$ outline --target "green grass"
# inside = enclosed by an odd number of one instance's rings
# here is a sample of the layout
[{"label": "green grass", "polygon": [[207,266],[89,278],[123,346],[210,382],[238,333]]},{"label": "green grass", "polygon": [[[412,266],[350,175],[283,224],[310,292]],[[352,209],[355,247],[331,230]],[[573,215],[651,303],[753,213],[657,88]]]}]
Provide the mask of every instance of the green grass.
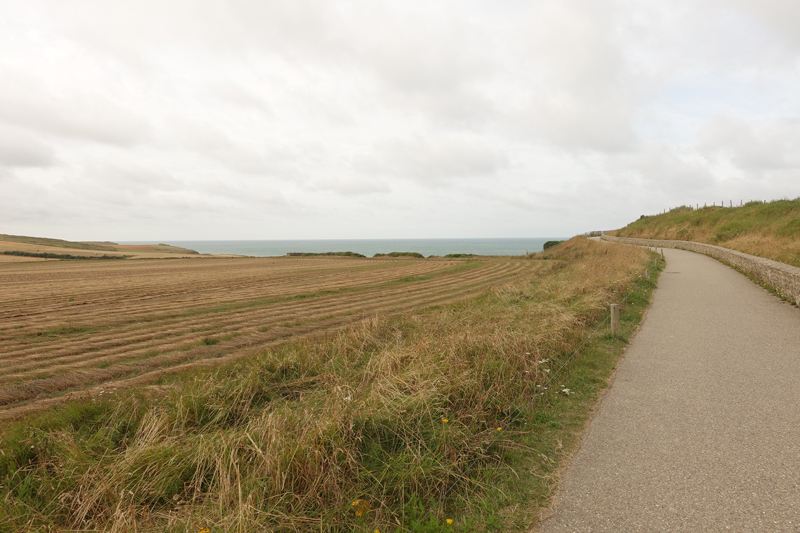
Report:
[{"label": "green grass", "polygon": [[64,324],[50,328],[46,330],[23,336],[26,338],[52,337],[61,336],[72,336],[82,334],[92,333],[99,330],[97,329],[99,328],[82,325],[70,324]]},{"label": "green grass", "polygon": [[[198,372],[172,384],[170,393],[154,396],[135,391],[117,392],[113,398],[72,404],[5,427],[0,447],[0,531],[110,530],[196,532],[205,527],[217,531],[417,531],[527,531],[552,494],[558,464],[575,447],[583,424],[648,303],[654,282],[642,282],[622,308],[620,337],[605,335],[605,324],[572,360],[574,350],[606,317],[607,298],[620,302],[651,257],[639,248],[576,241],[548,252],[565,264],[529,281],[488,290],[476,299],[398,317],[370,319],[327,338],[290,343],[243,362],[210,372]],[[447,498],[439,504],[440,495],[457,481]],[[548,385],[544,395],[529,400]]]}]

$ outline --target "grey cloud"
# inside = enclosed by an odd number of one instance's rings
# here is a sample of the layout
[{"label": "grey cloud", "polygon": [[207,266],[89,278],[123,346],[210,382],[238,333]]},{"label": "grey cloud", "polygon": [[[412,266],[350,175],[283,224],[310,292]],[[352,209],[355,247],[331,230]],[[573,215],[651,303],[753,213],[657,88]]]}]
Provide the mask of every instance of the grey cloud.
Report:
[{"label": "grey cloud", "polygon": [[270,107],[264,99],[255,93],[244,88],[237,84],[230,82],[224,82],[210,88],[212,94],[228,103],[244,108],[250,109],[254,109],[269,116],[273,114]]},{"label": "grey cloud", "polygon": [[57,160],[53,149],[26,132],[13,129],[0,127],[0,167],[48,167],[54,165]]},{"label": "grey cloud", "polygon": [[151,206],[155,199],[162,195],[176,192],[185,193],[188,189],[185,184],[168,172],[147,167],[128,160],[125,164],[102,162],[89,164],[77,169],[70,169],[70,179],[59,181],[52,188],[63,198],[69,197],[79,204],[93,203],[95,208],[99,210],[113,206],[131,208],[140,205],[147,207]]},{"label": "grey cloud", "polygon": [[706,159],[695,153],[676,150],[672,147],[663,145],[652,144],[644,147],[639,152],[610,158],[607,164],[609,172],[624,174],[628,180],[636,181],[647,192],[672,195],[684,191],[690,196],[700,192],[707,191],[717,182]]},{"label": "grey cloud", "polygon": [[516,129],[529,132],[546,142],[570,149],[585,149],[614,152],[632,149],[637,140],[632,127],[636,114],[636,104],[642,89],[631,71],[613,21],[618,14],[614,4],[587,0],[546,0],[535,5],[527,15],[524,35],[519,39],[530,58],[520,74],[527,79],[530,89],[516,113],[510,115],[509,120]]},{"label": "grey cloud", "polygon": [[753,16],[767,28],[795,47],[800,47],[800,32],[798,32],[798,20],[800,20],[800,3],[790,0],[734,0],[730,2],[720,2],[727,6],[734,5],[747,14]]},{"label": "grey cloud", "polygon": [[375,154],[356,163],[356,168],[362,172],[396,176],[401,178],[416,180],[423,183],[434,184],[456,179],[479,177],[488,177],[510,164],[505,154],[488,146],[480,139],[457,135],[432,134],[426,137],[417,137],[383,142],[376,145]]},{"label": "grey cloud", "polygon": [[707,121],[699,133],[699,148],[710,156],[727,159],[735,166],[744,171],[750,171],[758,173],[772,170],[793,168],[800,169],[800,120],[783,120],[766,124],[726,117],[715,117]]},{"label": "grey cloud", "polygon": [[256,139],[234,140],[220,127],[207,122],[203,122],[172,114],[169,124],[172,142],[177,146],[216,160],[225,167],[237,172],[289,179],[297,179],[302,175],[298,167],[298,161],[304,160],[315,151],[314,146],[307,146],[308,150],[305,154],[296,148],[272,142],[258,143]]},{"label": "grey cloud", "polygon": [[102,99],[94,99],[83,95],[64,92],[57,93],[47,90],[39,83],[19,77],[10,76],[9,83],[0,89],[0,121],[41,134],[93,141],[113,145],[128,146],[142,141],[149,135],[149,127],[147,123],[127,112]]},{"label": "grey cloud", "polygon": [[391,189],[385,181],[374,177],[356,176],[342,176],[340,177],[330,177],[314,180],[310,185],[310,189],[336,193],[345,196],[352,196],[367,195],[377,193],[390,193]]}]

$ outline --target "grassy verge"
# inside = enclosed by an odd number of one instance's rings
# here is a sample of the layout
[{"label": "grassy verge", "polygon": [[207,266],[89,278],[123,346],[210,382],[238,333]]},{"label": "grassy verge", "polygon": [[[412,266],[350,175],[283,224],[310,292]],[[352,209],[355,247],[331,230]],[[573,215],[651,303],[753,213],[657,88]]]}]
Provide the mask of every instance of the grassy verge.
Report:
[{"label": "grassy verge", "polygon": [[644,216],[616,232],[616,236],[627,237],[686,240],[718,245],[800,267],[800,198],[793,200],[778,200],[770,202],[750,202],[741,207],[726,208],[718,207],[706,207],[695,209],[686,206],[673,209],[667,213],[654,216]]},{"label": "grassy verge", "polygon": [[[584,421],[646,307],[653,281],[635,284],[651,257],[645,249],[592,242],[578,238],[540,254],[552,266],[530,280],[495,288],[470,301],[391,318],[375,318],[346,329],[331,337],[287,344],[252,359],[172,384],[165,395],[118,392],[66,407],[5,427],[0,444],[0,529],[6,531],[172,531],[176,532],[219,531],[526,531],[551,496],[560,461],[573,448]],[[603,334],[607,304],[626,298],[620,338]],[[571,360],[572,354],[599,325],[600,329]]]}]

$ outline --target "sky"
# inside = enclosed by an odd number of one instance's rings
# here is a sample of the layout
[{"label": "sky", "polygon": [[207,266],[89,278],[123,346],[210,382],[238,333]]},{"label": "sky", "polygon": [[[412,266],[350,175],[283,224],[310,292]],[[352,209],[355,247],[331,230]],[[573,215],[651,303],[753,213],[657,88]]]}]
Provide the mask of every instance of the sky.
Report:
[{"label": "sky", "polygon": [[800,3],[795,0],[504,0],[427,0],[140,0],[136,2],[5,0],[0,21],[0,233],[80,240],[144,240],[566,237],[587,231],[613,229],[674,206],[800,197]]}]

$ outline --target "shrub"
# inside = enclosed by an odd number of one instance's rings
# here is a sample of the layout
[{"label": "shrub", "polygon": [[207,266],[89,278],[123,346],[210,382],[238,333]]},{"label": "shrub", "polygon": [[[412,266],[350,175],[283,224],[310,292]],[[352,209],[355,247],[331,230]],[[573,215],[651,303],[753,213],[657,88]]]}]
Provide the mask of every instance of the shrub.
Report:
[{"label": "shrub", "polygon": [[566,242],[562,240],[552,240],[544,243],[543,247],[543,251],[548,249],[564,242]]}]

